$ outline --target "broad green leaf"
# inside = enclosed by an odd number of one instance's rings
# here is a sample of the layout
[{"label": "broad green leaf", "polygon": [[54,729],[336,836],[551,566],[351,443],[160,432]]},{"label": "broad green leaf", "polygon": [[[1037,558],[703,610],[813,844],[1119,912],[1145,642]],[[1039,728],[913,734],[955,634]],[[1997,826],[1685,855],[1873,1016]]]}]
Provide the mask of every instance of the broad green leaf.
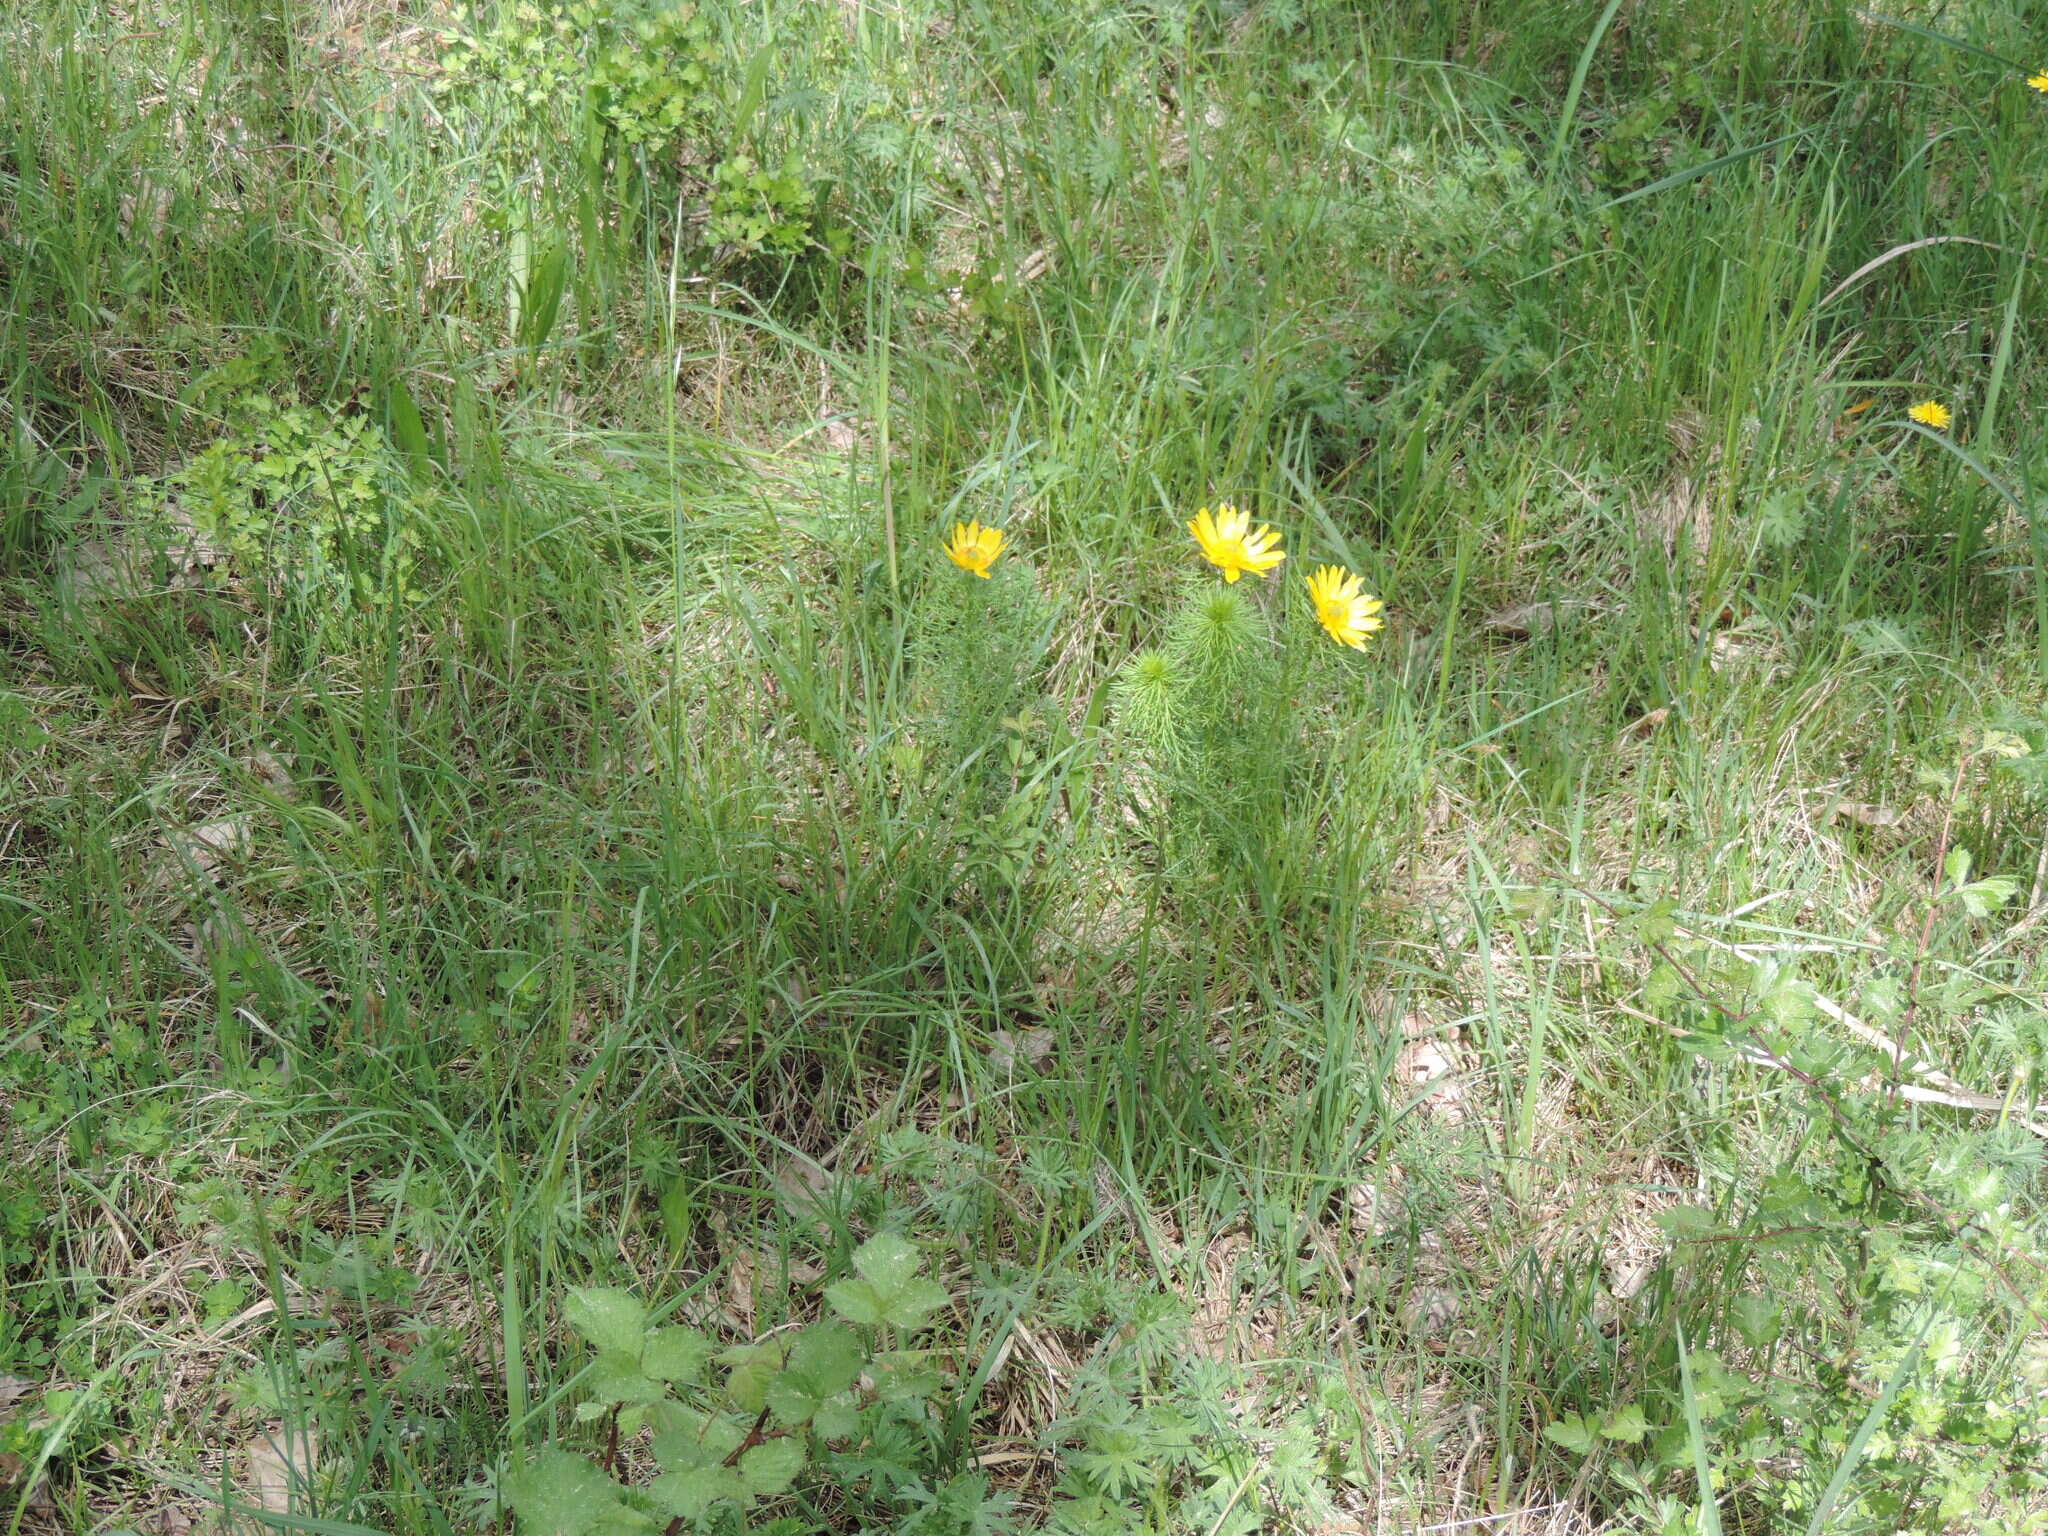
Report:
[{"label": "broad green leaf", "polygon": [[587,1380],[589,1400],[607,1405],[630,1403],[650,1403],[665,1396],[665,1387],[641,1373],[639,1351],[628,1353],[605,1350],[599,1353]]},{"label": "broad green leaf", "polygon": [[905,1350],[877,1355],[871,1363],[878,1399],[888,1402],[923,1401],[936,1395],[943,1385],[940,1376],[928,1364],[929,1355],[927,1351]]},{"label": "broad green leaf", "polygon": [[767,1388],[766,1403],[780,1421],[791,1426],[808,1422],[826,1399],[845,1391],[858,1379],[865,1358],[858,1339],[850,1330],[838,1324],[813,1324],[796,1337],[783,1370]]},{"label": "broad green leaf", "polygon": [[578,1288],[570,1291],[565,1304],[565,1316],[572,1327],[600,1351],[613,1351],[638,1358],[643,1346],[646,1314],[644,1305],[627,1291],[614,1288]]},{"label": "broad green leaf", "polygon": [[1743,1342],[1753,1348],[1765,1347],[1777,1337],[1780,1329],[1781,1310],[1778,1304],[1762,1293],[1746,1292],[1736,1298],[1731,1309],[1731,1321]]},{"label": "broad green leaf", "polygon": [[2012,877],[1992,876],[1964,885],[1952,893],[1964,906],[1971,916],[1984,917],[2008,903],[2017,892],[2020,883]]},{"label": "broad green leaf", "polygon": [[1595,1431],[1586,1418],[1580,1415],[1570,1415],[1545,1427],[1544,1436],[1568,1451],[1583,1455],[1591,1450],[1595,1442]]},{"label": "broad green leaf", "polygon": [[919,1263],[915,1247],[898,1233],[884,1232],[870,1239],[852,1256],[856,1272],[884,1295],[893,1294],[917,1274]]},{"label": "broad green leaf", "polygon": [[752,1424],[752,1417],[743,1421],[731,1415],[706,1416],[686,1410],[691,1415],[687,1423],[667,1415],[667,1426],[657,1432],[651,1447],[656,1458],[667,1470],[690,1470],[721,1463],[743,1444]]},{"label": "broad green leaf", "polygon": [[866,1279],[847,1279],[827,1287],[825,1293],[828,1303],[843,1317],[853,1323],[864,1326],[879,1326],[885,1321],[886,1301]]},{"label": "broad green leaf", "polygon": [[1651,1439],[1651,1453],[1658,1466],[1667,1470],[1676,1470],[1687,1466],[1691,1460],[1692,1438],[1688,1425],[1682,1422],[1659,1429]]},{"label": "broad green leaf", "polygon": [[884,1323],[903,1328],[916,1327],[932,1310],[944,1304],[948,1296],[942,1287],[918,1275],[918,1251],[897,1233],[881,1233],[864,1244],[853,1256],[858,1278],[841,1282],[827,1289],[827,1301],[849,1321],[871,1327]]},{"label": "broad green leaf", "polygon": [[1649,1427],[1641,1408],[1635,1404],[1629,1404],[1605,1416],[1599,1431],[1603,1438],[1633,1444],[1641,1441],[1649,1432]]},{"label": "broad green leaf", "polygon": [[670,1382],[686,1381],[694,1378],[716,1349],[713,1341],[699,1330],[684,1326],[668,1326],[647,1335],[642,1360],[642,1369],[651,1377]]},{"label": "broad green leaf", "polygon": [[781,1372],[787,1353],[779,1342],[744,1345],[727,1349],[718,1356],[720,1363],[728,1366],[727,1393],[734,1405],[749,1414],[758,1413],[767,1403],[768,1390]]},{"label": "broad green leaf", "polygon": [[1703,1207],[1691,1205],[1677,1205],[1657,1213],[1654,1219],[1666,1235],[1676,1240],[1701,1237],[1716,1232],[1718,1225],[1711,1211]]},{"label": "broad green leaf", "polygon": [[1682,979],[1677,969],[1668,963],[1660,962],[1653,968],[1645,986],[1645,1005],[1651,1012],[1659,1012],[1670,1007],[1684,995]]},{"label": "broad green leaf", "polygon": [[1979,751],[2001,759],[2015,759],[2029,756],[2031,749],[2029,743],[2022,737],[2012,732],[1998,729],[1989,729],[1984,732]]},{"label": "broad green leaf", "polygon": [[567,1451],[550,1446],[508,1475],[503,1484],[504,1498],[517,1514],[521,1536],[581,1536],[618,1508],[618,1487],[594,1464]]},{"label": "broad green leaf", "polygon": [[688,1521],[699,1521],[711,1505],[721,1500],[738,1500],[744,1492],[738,1471],[715,1463],[686,1470],[665,1473],[648,1485],[647,1492],[665,1512]]},{"label": "broad green leaf", "polygon": [[818,1407],[811,1420],[812,1428],[821,1439],[831,1441],[850,1439],[859,1431],[861,1420],[858,1404],[849,1396],[843,1395]]},{"label": "broad green leaf", "polygon": [[835,1324],[817,1323],[806,1328],[796,1336],[788,1357],[786,1373],[800,1376],[820,1399],[833,1396],[851,1387],[859,1377],[865,1357],[859,1338],[848,1329]]},{"label": "broad green leaf", "polygon": [[793,1437],[782,1437],[754,1446],[741,1455],[738,1465],[741,1483],[749,1496],[759,1497],[780,1493],[789,1487],[801,1470],[805,1459],[801,1443]]}]

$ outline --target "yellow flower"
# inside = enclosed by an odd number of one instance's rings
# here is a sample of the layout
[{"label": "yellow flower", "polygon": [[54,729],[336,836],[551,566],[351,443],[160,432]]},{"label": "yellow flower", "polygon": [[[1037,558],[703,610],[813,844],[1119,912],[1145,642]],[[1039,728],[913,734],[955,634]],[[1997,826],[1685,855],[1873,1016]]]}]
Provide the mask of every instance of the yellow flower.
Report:
[{"label": "yellow flower", "polygon": [[1004,531],[975,522],[965,524],[956,523],[951,536],[944,546],[945,552],[957,566],[983,579],[990,579],[989,570],[1006,547],[1007,539]]},{"label": "yellow flower", "polygon": [[1944,405],[1932,399],[1913,405],[1906,414],[1915,421],[1938,430],[1946,430],[1952,423],[1952,412]]},{"label": "yellow flower", "polygon": [[1213,514],[1205,506],[1187,526],[1199,544],[1205,558],[1221,570],[1227,583],[1234,583],[1245,573],[1265,575],[1287,557],[1278,547],[1280,535],[1263,523],[1253,532],[1248,515],[1229,504],[1220,504]]},{"label": "yellow flower", "polygon": [[2026,84],[2036,91],[2048,94],[2048,69],[2028,77]]},{"label": "yellow flower", "polygon": [[1383,601],[1364,592],[1362,578],[1339,567],[1324,565],[1306,579],[1320,623],[1337,643],[1363,650],[1369,635],[1383,627]]}]

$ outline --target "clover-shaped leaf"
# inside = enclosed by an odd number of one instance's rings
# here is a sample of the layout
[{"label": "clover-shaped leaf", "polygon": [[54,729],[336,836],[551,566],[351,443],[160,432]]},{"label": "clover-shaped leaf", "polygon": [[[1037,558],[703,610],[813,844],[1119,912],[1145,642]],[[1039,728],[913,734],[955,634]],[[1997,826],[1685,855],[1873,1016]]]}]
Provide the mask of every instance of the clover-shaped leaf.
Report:
[{"label": "clover-shaped leaf", "polygon": [[642,1357],[642,1368],[648,1376],[667,1382],[692,1380],[715,1350],[715,1343],[698,1329],[678,1325],[659,1329],[646,1336]]},{"label": "clover-shaped leaf", "polygon": [[780,1493],[789,1487],[801,1470],[805,1458],[802,1446],[795,1438],[781,1437],[752,1447],[740,1456],[737,1469],[745,1492],[753,1498]]},{"label": "clover-shaped leaf", "polygon": [[572,1328],[601,1352],[615,1352],[639,1358],[645,1335],[646,1311],[644,1304],[628,1292],[617,1288],[578,1288],[570,1291],[565,1304],[565,1315]]},{"label": "clover-shaped leaf", "polygon": [[864,1244],[852,1257],[857,1276],[828,1287],[825,1296],[834,1309],[849,1321],[866,1326],[888,1325],[913,1329],[948,1298],[943,1288],[918,1274],[919,1259],[916,1249],[897,1233],[881,1233]]},{"label": "clover-shaped leaf", "polygon": [[564,1450],[550,1447],[508,1474],[503,1483],[504,1499],[517,1514],[521,1536],[581,1536],[609,1516],[623,1511],[616,1484],[591,1462]]},{"label": "clover-shaped leaf", "polygon": [[804,1329],[794,1340],[783,1368],[766,1389],[766,1404],[783,1424],[800,1425],[810,1420],[824,1402],[851,1387],[859,1376],[865,1358],[857,1337],[842,1325],[820,1323]]},{"label": "clover-shaped leaf", "polygon": [[740,1473],[717,1462],[685,1470],[665,1473],[648,1485],[647,1492],[664,1511],[686,1521],[697,1522],[715,1502],[743,1497],[744,1489]]}]

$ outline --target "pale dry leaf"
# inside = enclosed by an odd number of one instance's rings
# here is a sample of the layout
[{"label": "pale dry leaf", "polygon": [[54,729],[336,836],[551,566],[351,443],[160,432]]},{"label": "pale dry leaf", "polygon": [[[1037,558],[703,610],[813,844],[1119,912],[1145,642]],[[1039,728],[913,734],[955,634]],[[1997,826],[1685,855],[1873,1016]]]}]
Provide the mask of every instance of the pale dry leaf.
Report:
[{"label": "pale dry leaf", "polygon": [[1463,1087],[1457,1075],[1457,1062],[1448,1043],[1440,1038],[1417,1038],[1404,1044],[1397,1056],[1394,1071],[1395,1080],[1411,1089],[1413,1098],[1421,1107],[1455,1121],[1464,1115]]},{"label": "pale dry leaf", "polygon": [[1557,624],[1559,616],[1559,605],[1549,601],[1537,601],[1506,606],[1489,614],[1480,622],[1483,629],[1512,639],[1526,639],[1547,633]]},{"label": "pale dry leaf", "polygon": [[1623,735],[1646,736],[1667,721],[1671,712],[1667,705],[1646,712],[1624,727]]},{"label": "pale dry leaf", "polygon": [[68,552],[58,581],[75,600],[116,599],[140,594],[150,586],[150,559],[134,542],[92,538],[75,544]]},{"label": "pale dry leaf", "polygon": [[1054,1032],[1049,1028],[1040,1027],[1014,1032],[1004,1029],[993,1030],[988,1056],[990,1062],[998,1071],[1006,1073],[1014,1072],[1020,1064],[1033,1069],[1041,1066],[1050,1055],[1055,1043]]},{"label": "pale dry leaf", "polygon": [[167,839],[174,853],[187,860],[202,873],[211,875],[225,862],[246,857],[253,844],[252,817],[242,814],[192,826],[169,833]]},{"label": "pale dry leaf", "polygon": [[283,801],[292,802],[297,799],[297,787],[290,771],[288,762],[266,749],[259,749],[246,756],[247,766],[266,789]]},{"label": "pale dry leaf", "polygon": [[1434,835],[1450,825],[1456,808],[1456,803],[1449,789],[1440,785],[1430,797],[1425,812],[1425,833]]},{"label": "pale dry leaf", "polygon": [[815,1159],[799,1152],[784,1160],[774,1173],[772,1183],[786,1210],[796,1219],[808,1221],[829,1233],[830,1225],[826,1218],[825,1197],[834,1182],[833,1175]]},{"label": "pale dry leaf", "polygon": [[292,1513],[294,1499],[306,1501],[319,1458],[318,1438],[304,1426],[290,1429],[275,1421],[248,1442],[245,1448],[246,1475],[243,1493],[256,1508],[273,1513]]},{"label": "pale dry leaf", "polygon": [[740,1247],[729,1251],[725,1285],[725,1315],[743,1336],[752,1337],[754,1330],[757,1262],[754,1252],[750,1248]]},{"label": "pale dry leaf", "polygon": [[1609,1253],[1602,1258],[1609,1290],[1615,1298],[1626,1301],[1638,1294],[1654,1270],[1657,1261],[1652,1256]]},{"label": "pale dry leaf", "polygon": [[1439,1337],[1449,1331],[1459,1315],[1461,1303],[1459,1293],[1446,1287],[1425,1284],[1415,1286],[1410,1290],[1400,1309],[1401,1321],[1411,1334],[1425,1340]]},{"label": "pale dry leaf", "polygon": [[1846,821],[1871,828],[1884,828],[1899,825],[1905,816],[1902,810],[1871,803],[1840,801],[1830,808],[1829,821]]},{"label": "pale dry leaf", "polygon": [[1396,1203],[1376,1182],[1364,1181],[1349,1186],[1345,1195],[1345,1213],[1347,1227],[1353,1236],[1362,1239],[1371,1239],[1383,1236],[1393,1229],[1396,1213]]},{"label": "pale dry leaf", "polygon": [[828,449],[835,453],[849,454],[858,446],[858,433],[847,417],[840,415],[824,417],[821,435]]}]

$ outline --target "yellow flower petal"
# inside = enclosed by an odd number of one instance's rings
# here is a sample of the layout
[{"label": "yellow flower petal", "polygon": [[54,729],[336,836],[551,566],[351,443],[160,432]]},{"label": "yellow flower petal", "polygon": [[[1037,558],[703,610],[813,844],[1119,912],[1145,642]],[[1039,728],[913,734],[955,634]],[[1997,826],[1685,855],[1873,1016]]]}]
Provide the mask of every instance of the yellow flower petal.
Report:
[{"label": "yellow flower petal", "polygon": [[1907,414],[1915,421],[1938,430],[1946,430],[1952,423],[1952,414],[1949,408],[1937,401],[1929,399],[1912,406]]},{"label": "yellow flower petal", "polygon": [[1380,615],[1384,605],[1381,600],[1364,592],[1362,578],[1340,567],[1324,565],[1306,579],[1319,621],[1334,641],[1355,649],[1363,649],[1370,635],[1385,625]]},{"label": "yellow flower petal", "polygon": [[1007,545],[1007,535],[1001,530],[975,522],[955,523],[951,537],[943,545],[945,553],[959,567],[982,579],[991,579],[989,570]]},{"label": "yellow flower petal", "polygon": [[1227,503],[1213,510],[1203,507],[1187,525],[1206,559],[1220,570],[1229,584],[1245,574],[1264,575],[1287,558],[1279,546],[1282,535],[1263,523],[1254,532],[1248,514]]}]

